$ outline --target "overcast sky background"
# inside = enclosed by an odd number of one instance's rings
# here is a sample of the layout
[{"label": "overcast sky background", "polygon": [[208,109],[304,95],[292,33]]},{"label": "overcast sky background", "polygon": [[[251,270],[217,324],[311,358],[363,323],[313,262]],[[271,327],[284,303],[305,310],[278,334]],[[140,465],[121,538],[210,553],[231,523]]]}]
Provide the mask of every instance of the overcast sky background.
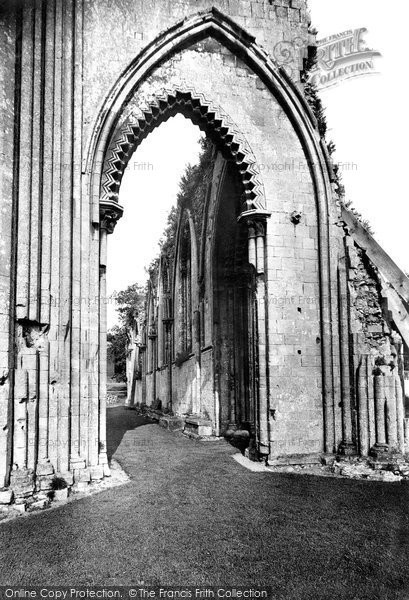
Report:
[{"label": "overcast sky background", "polygon": [[[335,142],[337,150],[333,158],[338,162],[355,166],[342,170],[346,196],[371,224],[376,239],[404,271],[409,271],[409,254],[407,250],[409,207],[407,193],[409,122],[408,111],[405,56],[409,3],[405,0],[398,0],[393,3],[393,10],[388,10],[384,0],[309,0],[313,24],[318,30],[318,39],[350,29],[365,27],[369,30],[364,37],[367,46],[380,52],[383,57],[375,59],[377,74],[353,78],[321,92],[321,97],[326,108],[328,127],[327,139]],[[107,274],[108,294],[121,290],[136,281],[142,282],[146,279],[145,268],[158,253],[158,242],[164,229],[169,211],[175,201],[180,179],[187,163],[195,164],[199,150],[198,141],[201,131],[182,116],[177,116],[155,130],[141,145],[131,159],[123,179],[120,192],[120,202],[125,208],[124,216],[118,223],[114,233],[108,237],[108,266]],[[108,303],[108,326],[116,323],[115,303]]]}]

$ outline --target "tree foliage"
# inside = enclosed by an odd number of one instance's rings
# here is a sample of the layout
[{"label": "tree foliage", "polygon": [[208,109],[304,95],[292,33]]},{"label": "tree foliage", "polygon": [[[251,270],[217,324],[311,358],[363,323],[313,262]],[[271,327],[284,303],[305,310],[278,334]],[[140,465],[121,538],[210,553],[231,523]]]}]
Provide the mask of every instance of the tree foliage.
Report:
[{"label": "tree foliage", "polygon": [[108,357],[113,361],[115,372],[114,378],[120,381],[126,381],[126,365],[127,347],[129,339],[127,329],[123,326],[116,325],[110,329],[107,334],[108,350]]},{"label": "tree foliage", "polygon": [[146,291],[146,286],[138,283],[134,283],[124,290],[118,293],[116,300],[118,306],[116,309],[118,313],[121,324],[126,327],[134,329],[138,321],[140,321],[144,314],[144,307]]},{"label": "tree foliage", "polygon": [[115,379],[126,381],[126,363],[127,349],[130,339],[129,334],[129,330],[138,330],[138,324],[143,320],[145,311],[145,301],[146,287],[138,283],[134,283],[117,295],[117,311],[119,316],[120,324],[113,327],[107,332],[108,351],[108,355],[114,363],[115,367]]},{"label": "tree foliage", "polygon": [[184,208],[190,208],[193,219],[195,224],[198,237],[200,237],[203,215],[204,203],[203,205],[204,189],[207,185],[212,159],[214,146],[209,138],[205,137],[200,139],[201,151],[199,155],[199,162],[195,165],[187,164],[184,172],[179,183],[179,190],[177,195],[176,204],[171,209],[169,213],[166,226],[162,236],[159,242],[160,251],[159,256],[154,259],[147,270],[150,279],[156,282],[159,265],[161,256],[173,262],[175,257],[177,229],[181,212]]}]

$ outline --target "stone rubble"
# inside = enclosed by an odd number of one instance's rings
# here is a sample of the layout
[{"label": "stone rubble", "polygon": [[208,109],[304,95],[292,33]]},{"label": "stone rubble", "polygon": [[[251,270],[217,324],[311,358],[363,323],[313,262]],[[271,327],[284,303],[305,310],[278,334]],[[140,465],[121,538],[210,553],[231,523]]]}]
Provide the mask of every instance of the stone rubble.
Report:
[{"label": "stone rubble", "polygon": [[12,504],[13,496],[12,490],[6,489],[0,489],[0,523],[13,519],[19,516],[42,510],[55,508],[69,502],[101,492],[117,486],[123,485],[129,482],[130,478],[116,461],[112,458],[109,468],[106,464],[101,470],[96,472],[97,475],[105,474],[103,479],[94,479],[91,481],[79,481],[75,484],[71,478],[71,484],[64,489],[41,491],[35,493],[29,497],[17,497]]}]

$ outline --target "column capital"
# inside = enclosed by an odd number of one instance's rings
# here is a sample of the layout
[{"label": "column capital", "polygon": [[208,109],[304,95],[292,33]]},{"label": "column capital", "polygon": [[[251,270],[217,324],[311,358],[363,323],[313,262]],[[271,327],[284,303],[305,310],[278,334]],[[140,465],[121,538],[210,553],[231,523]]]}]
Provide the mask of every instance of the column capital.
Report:
[{"label": "column capital", "polygon": [[116,224],[118,220],[122,217],[123,213],[123,207],[116,202],[112,200],[102,200],[99,205],[100,219],[100,228],[105,229],[108,234],[113,233]]},{"label": "column capital", "polygon": [[237,222],[242,222],[246,223],[249,227],[253,226],[254,227],[260,223],[264,224],[269,217],[273,214],[268,210],[262,209],[256,208],[258,209],[252,209],[241,212],[237,219]]},{"label": "column capital", "polygon": [[154,323],[150,325],[149,324],[148,334],[148,338],[151,339],[155,339],[157,336],[157,328],[155,323]]}]

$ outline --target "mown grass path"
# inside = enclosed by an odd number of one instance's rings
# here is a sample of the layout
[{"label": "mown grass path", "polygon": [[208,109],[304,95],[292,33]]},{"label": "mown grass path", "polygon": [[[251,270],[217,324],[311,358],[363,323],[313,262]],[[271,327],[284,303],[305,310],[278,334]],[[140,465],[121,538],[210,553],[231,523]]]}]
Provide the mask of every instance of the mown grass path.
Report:
[{"label": "mown grass path", "polygon": [[132,585],[143,579],[146,585],[270,585],[279,599],[380,600],[409,598],[409,485],[361,482],[304,475],[251,473],[230,458],[236,450],[224,442],[196,442],[164,430],[121,406],[108,410],[109,450],[132,477],[131,483],[66,505],[57,509],[0,525],[0,584],[25,585]]}]

